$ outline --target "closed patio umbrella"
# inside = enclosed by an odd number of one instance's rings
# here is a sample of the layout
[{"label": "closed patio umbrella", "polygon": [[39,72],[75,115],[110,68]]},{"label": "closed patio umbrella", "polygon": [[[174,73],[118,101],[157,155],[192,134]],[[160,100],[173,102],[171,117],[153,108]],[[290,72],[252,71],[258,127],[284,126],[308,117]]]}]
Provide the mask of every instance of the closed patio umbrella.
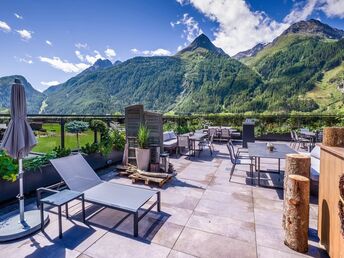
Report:
[{"label": "closed patio umbrella", "polygon": [[16,217],[10,218],[4,222],[1,223],[0,234],[0,240],[5,240],[3,241],[14,239],[31,233],[35,230],[39,229],[39,213],[35,212],[29,212],[26,220],[24,216],[24,195],[23,168],[22,159],[28,155],[31,150],[36,144],[37,142],[32,130],[27,120],[27,113],[25,91],[23,86],[19,80],[16,78],[11,90],[11,119],[4,135],[0,148],[5,150],[11,157],[18,160],[19,170],[18,174],[19,182],[19,193],[18,197],[19,201],[19,219]]}]

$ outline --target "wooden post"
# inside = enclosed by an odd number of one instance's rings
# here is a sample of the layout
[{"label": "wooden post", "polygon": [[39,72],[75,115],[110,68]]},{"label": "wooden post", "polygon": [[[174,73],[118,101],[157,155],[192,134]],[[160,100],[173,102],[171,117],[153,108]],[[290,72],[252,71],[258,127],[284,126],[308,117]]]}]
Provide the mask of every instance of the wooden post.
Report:
[{"label": "wooden post", "polygon": [[284,227],[285,231],[285,239],[284,243],[289,247],[294,250],[298,252],[304,253],[308,251],[308,239],[309,217],[309,201],[310,183],[309,179],[303,176],[297,175],[289,175],[285,200],[284,213],[285,219],[285,223]]},{"label": "wooden post", "polygon": [[[305,177],[308,178],[310,177],[310,172],[311,160],[309,156],[300,154],[287,154],[286,157],[286,162],[284,180],[284,205],[285,207],[286,197],[286,193],[289,176],[294,174],[296,175],[300,175]],[[285,225],[285,214],[283,214],[282,222],[283,228]]]},{"label": "wooden post", "polygon": [[65,120],[62,118],[61,117],[60,123],[61,133],[60,131],[61,137],[61,148],[65,148]]},{"label": "wooden post", "polygon": [[323,131],[323,143],[325,146],[338,147],[344,147],[344,127],[325,127]]}]

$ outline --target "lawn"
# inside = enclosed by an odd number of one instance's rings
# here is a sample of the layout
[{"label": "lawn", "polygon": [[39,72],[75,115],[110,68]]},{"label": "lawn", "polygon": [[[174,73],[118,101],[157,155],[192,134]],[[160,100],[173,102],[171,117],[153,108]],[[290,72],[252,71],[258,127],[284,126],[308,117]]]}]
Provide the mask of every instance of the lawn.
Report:
[{"label": "lawn", "polygon": [[[60,146],[61,139],[60,134],[61,130],[59,124],[44,124],[43,127],[46,131],[46,133],[42,133],[38,132],[39,136],[36,138],[38,142],[37,146],[32,150],[35,152],[40,152],[45,153],[51,151],[55,147]],[[84,133],[80,134],[79,133],[80,147],[85,145],[87,143],[93,143],[94,139],[94,134],[92,130],[89,130]],[[73,149],[77,149],[77,144],[76,135],[65,132],[65,147]]]}]

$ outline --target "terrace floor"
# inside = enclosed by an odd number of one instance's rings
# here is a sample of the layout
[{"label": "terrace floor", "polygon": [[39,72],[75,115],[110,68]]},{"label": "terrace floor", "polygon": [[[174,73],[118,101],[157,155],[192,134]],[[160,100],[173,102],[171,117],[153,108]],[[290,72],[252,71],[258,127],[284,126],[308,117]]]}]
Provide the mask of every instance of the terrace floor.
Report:
[{"label": "terrace floor", "polygon": [[[225,145],[215,145],[216,153],[212,158],[206,150],[199,157],[189,160],[184,157],[170,159],[179,175],[161,190],[162,213],[151,212],[139,223],[139,238],[132,238],[133,229],[132,222],[133,218],[125,213],[109,209],[101,209],[94,205],[87,205],[87,216],[99,210],[96,214],[88,219],[88,225],[81,223],[80,204],[76,200],[70,207],[70,214],[73,215],[72,220],[62,219],[64,235],[62,239],[58,239],[58,223],[55,207],[49,211],[50,222],[46,228],[45,233],[41,232],[23,240],[0,245],[0,257],[100,257],[238,257],[327,257],[326,253],[318,247],[317,226],[317,204],[311,204],[310,209],[309,250],[305,255],[294,252],[283,244],[284,236],[281,224],[283,191],[258,187],[247,177],[248,166],[237,166],[231,182],[228,181],[231,165]],[[130,179],[118,177],[111,169],[102,174],[102,179],[131,185]],[[271,159],[261,164],[263,168],[277,168],[277,164]],[[143,185],[137,185],[141,187],[148,187]]]}]

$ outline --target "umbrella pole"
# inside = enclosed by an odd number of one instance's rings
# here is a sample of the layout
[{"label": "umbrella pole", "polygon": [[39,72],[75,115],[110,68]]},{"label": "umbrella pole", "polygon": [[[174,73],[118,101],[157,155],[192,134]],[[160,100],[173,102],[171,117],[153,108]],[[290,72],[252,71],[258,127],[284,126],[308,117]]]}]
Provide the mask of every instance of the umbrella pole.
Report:
[{"label": "umbrella pole", "polygon": [[25,222],[24,215],[24,197],[23,180],[23,168],[22,159],[20,159],[18,160],[19,166],[19,184],[20,190],[18,198],[19,198],[19,202],[20,218],[20,223],[24,223]]}]

